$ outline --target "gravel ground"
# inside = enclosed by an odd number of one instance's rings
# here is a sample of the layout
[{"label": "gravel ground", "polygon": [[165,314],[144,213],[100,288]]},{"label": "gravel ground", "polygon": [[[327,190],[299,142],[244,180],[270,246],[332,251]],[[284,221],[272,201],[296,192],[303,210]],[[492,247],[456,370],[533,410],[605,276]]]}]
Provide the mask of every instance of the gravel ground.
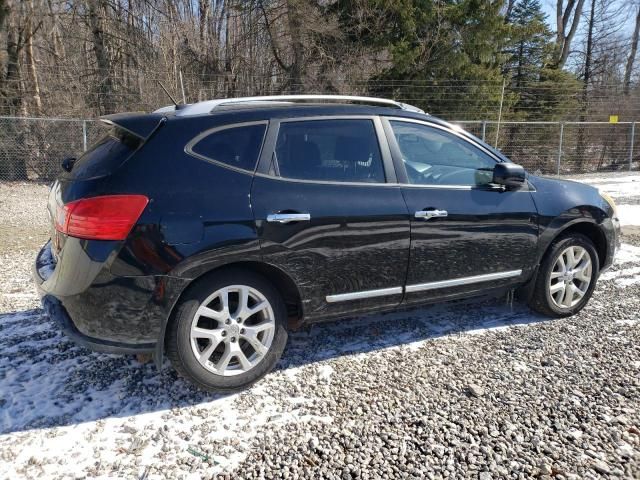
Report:
[{"label": "gravel ground", "polygon": [[[577,316],[560,320],[543,319],[517,303],[509,305],[502,299],[439,306],[322,325],[290,335],[290,344],[278,368],[254,387],[237,395],[221,396],[200,393],[176,377],[167,363],[161,371],[130,358],[91,353],[68,342],[43,315],[30,282],[31,262],[38,246],[47,239],[44,186],[0,184],[0,427],[0,478],[360,478],[640,478],[640,239],[632,218],[625,228],[624,244],[614,268],[603,275],[591,303]],[[635,205],[640,197],[640,176],[588,176],[580,178],[611,192],[622,205]]]}]

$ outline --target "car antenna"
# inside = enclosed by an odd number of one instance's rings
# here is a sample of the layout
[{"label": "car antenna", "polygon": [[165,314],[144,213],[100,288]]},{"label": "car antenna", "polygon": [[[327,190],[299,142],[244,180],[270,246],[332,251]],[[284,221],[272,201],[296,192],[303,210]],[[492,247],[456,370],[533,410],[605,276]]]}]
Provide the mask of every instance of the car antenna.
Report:
[{"label": "car antenna", "polygon": [[158,81],[158,83],[163,90],[170,99],[177,109],[179,105],[178,104],[168,91],[160,81]]}]

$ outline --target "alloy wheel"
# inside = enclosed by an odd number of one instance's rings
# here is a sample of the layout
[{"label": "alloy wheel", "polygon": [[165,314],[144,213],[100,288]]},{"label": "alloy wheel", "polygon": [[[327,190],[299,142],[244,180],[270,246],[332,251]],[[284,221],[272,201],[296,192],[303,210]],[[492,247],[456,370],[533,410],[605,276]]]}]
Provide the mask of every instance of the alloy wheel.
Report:
[{"label": "alloy wheel", "polygon": [[578,304],[586,294],[592,281],[592,263],[590,255],[584,247],[574,245],[563,250],[556,260],[553,267],[548,284],[549,291],[551,299],[558,308],[565,309],[570,308]]},{"label": "alloy wheel", "polygon": [[192,321],[190,329],[190,338],[192,351],[195,357],[204,368],[217,375],[228,376],[238,375],[247,372],[257,365],[269,351],[274,338],[276,324],[273,308],[265,296],[254,288],[244,285],[232,285],[217,290],[200,304]]}]

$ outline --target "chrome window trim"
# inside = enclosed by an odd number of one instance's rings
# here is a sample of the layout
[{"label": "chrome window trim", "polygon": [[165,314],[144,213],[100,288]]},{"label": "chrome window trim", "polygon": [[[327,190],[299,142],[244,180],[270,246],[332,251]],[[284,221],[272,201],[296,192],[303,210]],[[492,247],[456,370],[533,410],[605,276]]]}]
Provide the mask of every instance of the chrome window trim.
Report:
[{"label": "chrome window trim", "polygon": [[328,303],[332,303],[344,301],[364,299],[369,298],[392,295],[403,294],[403,287],[394,287],[382,289],[370,290],[325,296]]},{"label": "chrome window trim", "polygon": [[[194,137],[184,146],[184,152],[194,157],[236,172],[252,175],[255,173],[261,157],[264,146],[269,124],[269,120],[261,120],[259,121],[253,121],[222,125],[205,130]],[[253,170],[249,170],[233,166],[199,153],[193,151],[192,148],[201,140],[210,135],[224,130],[249,126],[253,126],[255,125],[265,125],[262,140]]]},{"label": "chrome window trim", "polygon": [[453,279],[410,285],[405,286],[405,292],[409,293],[432,290],[456,286],[459,286],[489,281],[512,278],[520,276],[522,273],[522,269],[509,271],[499,272],[488,274],[478,275]]},{"label": "chrome window trim", "polygon": [[[505,162],[480,144],[464,136],[460,132],[453,128],[441,125],[431,122],[418,119],[404,117],[386,116],[385,114],[384,119],[390,122],[395,121],[420,124],[430,128],[435,128],[446,132],[452,134],[461,139],[461,140],[470,144],[474,147],[479,149],[486,154],[497,163],[505,163]],[[464,130],[460,126],[459,129]]]},{"label": "chrome window trim", "polygon": [[264,178],[281,181],[296,183],[316,184],[323,185],[332,185],[372,187],[397,187],[404,186],[398,183],[387,183],[349,182],[329,181],[313,180],[297,179],[266,174],[258,172],[254,175]]}]

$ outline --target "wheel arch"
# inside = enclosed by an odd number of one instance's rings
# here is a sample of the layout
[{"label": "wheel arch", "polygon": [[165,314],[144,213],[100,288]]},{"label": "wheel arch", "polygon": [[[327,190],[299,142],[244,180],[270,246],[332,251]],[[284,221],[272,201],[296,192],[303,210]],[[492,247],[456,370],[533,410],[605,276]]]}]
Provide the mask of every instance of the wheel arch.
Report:
[{"label": "wheel arch", "polygon": [[287,309],[288,319],[287,326],[289,330],[298,328],[304,317],[304,313],[302,305],[302,298],[299,290],[292,278],[282,270],[272,265],[257,261],[237,261],[217,266],[202,272],[196,277],[190,280],[183,290],[179,293],[163,323],[156,345],[154,355],[157,366],[161,366],[165,346],[167,326],[174,318],[177,308],[180,303],[194,286],[208,276],[233,269],[255,272],[263,276],[272,283],[282,296]]},{"label": "wheel arch", "polygon": [[607,259],[608,251],[607,239],[605,234],[601,227],[596,223],[588,220],[584,220],[571,223],[556,232],[546,246],[539,259],[538,263],[542,261],[549,251],[554,243],[560,238],[573,233],[581,234],[590,239],[593,243],[598,255],[599,267],[602,268],[605,264]]},{"label": "wheel arch", "polygon": [[546,242],[540,253],[534,268],[534,272],[526,283],[517,289],[517,293],[520,298],[526,301],[530,301],[536,282],[540,265],[543,260],[557,240],[572,233],[576,233],[581,234],[590,239],[593,243],[598,255],[598,261],[600,269],[606,263],[608,251],[606,235],[598,224],[589,220],[585,219],[567,223],[562,227],[557,229],[550,238]]}]

